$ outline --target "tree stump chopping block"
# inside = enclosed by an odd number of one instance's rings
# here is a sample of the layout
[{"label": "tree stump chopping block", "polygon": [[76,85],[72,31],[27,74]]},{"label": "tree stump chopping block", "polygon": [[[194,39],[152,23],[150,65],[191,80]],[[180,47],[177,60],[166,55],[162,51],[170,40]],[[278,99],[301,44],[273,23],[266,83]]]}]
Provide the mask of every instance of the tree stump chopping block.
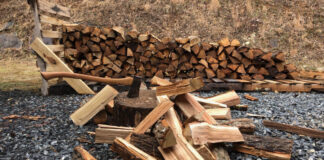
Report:
[{"label": "tree stump chopping block", "polygon": [[131,98],[127,97],[128,92],[123,92],[116,96],[115,101],[115,105],[113,109],[114,124],[120,126],[127,126],[136,127],[158,104],[158,102],[156,96],[156,92],[153,90],[140,90],[139,95],[139,96],[135,98]]}]

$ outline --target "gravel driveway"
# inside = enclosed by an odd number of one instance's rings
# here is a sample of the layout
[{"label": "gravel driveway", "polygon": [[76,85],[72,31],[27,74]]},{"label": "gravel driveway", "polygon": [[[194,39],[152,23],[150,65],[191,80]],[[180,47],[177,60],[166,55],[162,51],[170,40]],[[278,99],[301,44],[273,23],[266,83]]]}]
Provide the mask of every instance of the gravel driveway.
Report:
[{"label": "gravel driveway", "polygon": [[[69,118],[70,114],[79,107],[83,99],[91,96],[71,94],[61,95],[56,95],[44,97],[31,92],[22,91],[4,92],[0,92],[0,160],[11,159],[73,159],[73,148],[78,145],[82,144],[90,153],[98,159],[114,159],[118,156],[109,150],[109,145],[105,144],[94,144],[94,137],[86,132],[94,130],[96,126],[90,123],[82,127],[75,126]],[[232,111],[232,118],[248,117],[246,113],[251,113],[265,116],[265,118],[251,117],[257,126],[256,135],[267,135],[276,137],[289,138],[294,140],[292,159],[315,160],[322,160],[324,156],[324,142],[323,140],[301,136],[263,127],[262,120],[267,119],[289,124],[293,124],[301,126],[324,130],[324,94],[314,93],[296,93],[250,92],[249,94],[260,99],[257,101],[249,101],[243,98],[244,93],[238,93],[241,97],[241,104],[249,104],[249,111]],[[47,118],[34,121],[21,119],[5,120],[1,118],[12,114],[23,115],[44,116]],[[232,159],[262,159],[257,157],[233,152],[230,155]],[[210,96],[216,94],[209,92],[202,92],[201,96]]]}]

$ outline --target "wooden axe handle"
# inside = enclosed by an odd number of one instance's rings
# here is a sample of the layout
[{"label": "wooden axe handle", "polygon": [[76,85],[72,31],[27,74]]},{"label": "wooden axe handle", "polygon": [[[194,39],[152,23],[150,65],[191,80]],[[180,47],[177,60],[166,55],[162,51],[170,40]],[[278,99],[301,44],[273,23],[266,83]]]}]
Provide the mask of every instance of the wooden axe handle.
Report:
[{"label": "wooden axe handle", "polygon": [[69,78],[80,79],[85,80],[99,82],[114,85],[131,85],[133,80],[134,79],[130,77],[120,78],[105,78],[94,76],[87,75],[83,74],[74,73],[64,72],[41,72],[42,77],[47,80],[55,78],[61,78],[59,77]]}]

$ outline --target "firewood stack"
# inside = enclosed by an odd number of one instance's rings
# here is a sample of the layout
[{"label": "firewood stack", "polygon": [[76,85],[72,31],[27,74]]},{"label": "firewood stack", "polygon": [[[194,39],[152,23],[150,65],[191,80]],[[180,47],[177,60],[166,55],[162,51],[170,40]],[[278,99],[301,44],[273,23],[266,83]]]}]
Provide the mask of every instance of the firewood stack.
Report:
[{"label": "firewood stack", "polygon": [[106,28],[102,28],[79,25],[77,26],[63,26],[63,41],[65,48],[65,53],[64,58],[69,67],[76,73],[88,74],[96,76],[109,77],[141,76],[151,78],[155,75],[162,78],[167,77],[172,79],[177,78],[191,78],[195,77],[212,78],[220,78],[243,79],[247,80],[254,79],[258,80],[267,79],[293,79],[297,78],[296,68],[291,64],[285,64],[285,58],[282,52],[274,54],[271,52],[265,52],[260,49],[240,46],[240,42],[236,39],[230,40],[226,38],[221,39],[218,43],[211,43],[201,42],[200,38],[193,36],[186,38],[165,38],[159,39],[153,35],[147,33],[141,34],[134,30],[125,33],[124,29],[120,27]]}]

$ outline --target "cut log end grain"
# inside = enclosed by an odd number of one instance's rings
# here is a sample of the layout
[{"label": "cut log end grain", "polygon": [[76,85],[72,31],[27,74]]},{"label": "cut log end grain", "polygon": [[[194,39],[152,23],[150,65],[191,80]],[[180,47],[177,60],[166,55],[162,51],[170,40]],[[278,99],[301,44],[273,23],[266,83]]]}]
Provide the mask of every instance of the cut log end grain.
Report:
[{"label": "cut log end grain", "polygon": [[222,39],[218,42],[219,44],[220,45],[224,47],[230,46],[231,43],[227,37]]},{"label": "cut log end grain", "polygon": [[239,40],[235,39],[232,40],[230,45],[234,47],[239,47],[240,45],[240,44]]},{"label": "cut log end grain", "polygon": [[273,56],[273,58],[275,61],[284,62],[285,61],[285,57],[283,52],[280,52],[276,54]]},{"label": "cut log end grain", "polygon": [[155,91],[149,90],[140,90],[139,95],[139,96],[135,98],[131,98],[127,97],[128,92],[123,92],[117,95],[114,101],[115,101],[115,105],[113,109],[113,118],[114,116],[113,123],[114,125],[135,126],[137,126],[144,118],[146,116],[155,108],[158,103],[156,96]]}]

